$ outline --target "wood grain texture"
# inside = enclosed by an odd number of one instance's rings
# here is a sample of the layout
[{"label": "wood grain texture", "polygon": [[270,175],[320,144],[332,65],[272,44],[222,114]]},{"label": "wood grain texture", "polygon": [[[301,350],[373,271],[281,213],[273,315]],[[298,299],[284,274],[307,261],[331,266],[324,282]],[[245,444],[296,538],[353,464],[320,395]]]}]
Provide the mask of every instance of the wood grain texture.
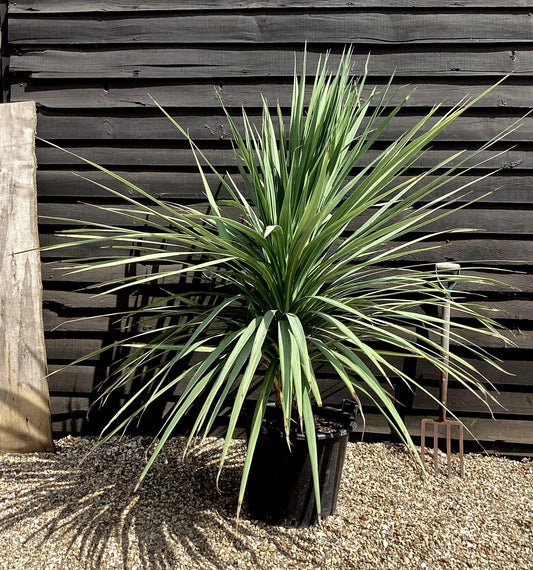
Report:
[{"label": "wood grain texture", "polygon": [[[517,270],[526,271],[530,280],[530,274],[533,270],[533,240],[528,236],[524,236],[525,239],[506,239],[506,236],[488,236],[478,232],[459,239],[456,235],[454,240],[444,239],[439,240],[435,239],[424,243],[429,249],[421,252],[407,253],[403,259],[405,263],[422,265],[437,263],[443,260],[460,262],[475,267],[498,268],[505,270]],[[43,276],[48,281],[65,281],[73,283],[93,282],[105,278],[105,273],[89,272],[82,275],[70,274],[66,268],[53,267],[49,269],[47,264],[43,268]],[[43,252],[43,261],[48,262],[71,258],[75,253],[66,251],[60,254],[56,252]],[[52,243],[49,234],[42,232],[42,238],[43,244]],[[95,248],[82,250],[80,252],[92,255],[96,254]],[[53,225],[48,227],[48,232],[56,230]],[[106,250],[101,250],[104,255]]]},{"label": "wood grain texture", "polygon": [[[55,114],[44,112],[39,115],[37,131],[39,135],[45,139],[58,141],[80,139],[100,141],[120,140],[143,141],[148,145],[150,140],[157,141],[183,141],[184,137],[172,123],[158,111],[139,110],[130,112],[73,114],[69,113]],[[476,142],[483,143],[495,137],[516,121],[511,117],[491,117],[469,114],[459,118],[436,138],[436,142],[455,142],[462,145],[467,140],[469,145]],[[215,142],[233,139],[226,117],[219,113],[209,112],[201,111],[177,114],[172,112],[173,118],[187,131],[193,140],[198,141]],[[413,127],[422,119],[423,115],[410,113],[397,117],[380,137],[380,141],[391,142]],[[533,138],[533,117],[526,117],[518,121],[521,126],[505,139],[510,143],[521,142],[529,143]],[[253,111],[248,113],[251,124],[260,128],[261,122],[261,114]],[[239,113],[235,113],[233,118],[239,129],[243,131],[243,121]],[[436,122],[438,115],[427,123],[428,129]],[[290,115],[287,110],[285,121],[289,123]],[[366,126],[368,121],[363,121],[362,127]]]},{"label": "wood grain texture", "polygon": [[[56,316],[62,318],[73,318],[83,313],[94,312],[95,308],[104,316],[119,310],[117,295],[111,294],[94,297],[94,292],[88,291],[84,292],[78,291],[59,291],[49,290],[44,292],[44,297],[43,301],[45,309],[51,317]],[[479,311],[494,319],[519,320],[533,321],[533,304],[527,300],[518,300],[486,301],[479,297],[473,301],[482,304],[484,308]],[[456,297],[462,297],[465,290],[464,282],[457,293]],[[452,310],[452,321],[461,316]],[[476,287],[469,287],[470,292],[476,291]],[[478,290],[483,290],[482,286],[478,285]]]},{"label": "wood grain texture", "polygon": [[[507,375],[495,369],[491,369],[477,361],[468,360],[482,373],[487,373],[492,383],[496,385],[507,401],[507,409],[499,412],[513,412],[513,405],[508,405],[517,397],[521,398],[526,401],[519,405],[523,415],[531,415],[531,409],[526,406],[531,404],[531,391],[533,387],[533,380],[528,376],[525,382],[520,382],[518,377],[522,374],[528,365],[527,361],[514,361],[510,360],[505,363],[505,369],[510,373]],[[67,367],[59,365],[50,365],[49,387],[53,393],[64,392],[89,394],[96,388],[98,381],[102,380],[102,373],[95,366],[85,365],[76,365]],[[437,385],[439,376],[436,370],[419,366],[417,370],[417,378],[427,386],[433,386],[432,391]],[[329,400],[329,395],[339,391],[338,383],[331,380],[320,379],[320,385]],[[463,392],[454,387],[457,400]],[[432,402],[429,409],[435,409],[436,405]],[[488,413],[486,409],[482,413]],[[474,405],[479,406],[479,402]],[[470,411],[474,410],[471,406]]]},{"label": "wood grain texture", "polygon": [[[71,335],[59,337],[53,337],[47,334],[46,342],[46,346],[49,363],[58,365],[59,362],[62,366],[69,364],[74,360],[86,355],[102,347],[102,340],[97,338],[75,338]],[[94,364],[94,358],[93,361],[88,360],[87,364]]]},{"label": "wood grain texture", "polygon": [[[194,109],[205,108],[221,109],[215,91],[218,91],[227,108],[262,107],[261,95],[272,104],[279,102],[282,107],[290,107],[292,85],[289,78],[281,79],[274,77],[269,81],[250,79],[240,83],[236,78],[223,78],[195,84],[194,80],[180,81],[167,81],[151,80],[142,83],[131,80],[109,80],[103,85],[98,77],[93,81],[79,80],[59,86],[54,80],[38,80],[14,82],[11,86],[12,97],[18,101],[31,100],[43,107],[54,109],[129,109],[154,107],[153,98],[166,108]],[[431,107],[438,102],[447,107],[455,105],[466,96],[475,96],[484,92],[494,83],[490,78],[465,76],[460,80],[449,78],[430,78],[422,77],[404,80],[398,79],[394,82],[392,104],[396,104],[407,95],[411,95],[405,107]],[[476,104],[476,108],[509,109],[529,109],[529,102],[533,97],[533,87],[526,79],[515,76],[510,77]],[[373,77],[368,81],[379,89],[384,85],[383,80]]]},{"label": "wood grain texture", "polygon": [[[175,145],[154,146],[148,150],[142,146],[118,144],[113,146],[108,145],[94,146],[86,143],[85,145],[65,145],[65,148],[79,156],[103,166],[111,166],[118,169],[125,166],[139,168],[166,168],[171,169],[194,168],[196,164],[190,149]],[[533,154],[527,150],[514,147],[507,150],[487,150],[472,158],[464,166],[475,168],[510,170],[529,170],[533,168]],[[58,149],[49,147],[37,147],[36,152],[39,166],[56,167],[61,165],[79,167],[83,161]],[[417,169],[426,169],[444,161],[450,161],[459,149],[451,149],[434,147],[425,152],[412,166]],[[234,155],[228,143],[221,148],[202,148],[207,159],[215,167],[223,171],[228,168],[235,169]],[[377,156],[380,150],[371,150],[362,158],[359,166],[364,166]]]},{"label": "wood grain texture", "polygon": [[432,9],[451,8],[455,9],[468,8],[497,8],[504,9],[533,7],[533,2],[529,0],[293,0],[205,0],[201,2],[190,0],[177,2],[173,0],[157,0],[131,3],[123,0],[93,0],[89,3],[79,0],[71,1],[66,5],[62,0],[17,0],[10,9],[15,14],[55,13],[122,12],[169,11],[254,10],[283,9],[290,8],[294,9],[327,8],[392,8],[418,9],[427,8]]},{"label": "wood grain texture", "polygon": [[[481,442],[496,442],[500,443],[507,442],[512,442],[516,444],[532,445],[533,441],[531,434],[533,434],[533,421],[520,419],[513,420],[464,417],[459,416],[466,427],[465,436],[465,441],[473,441],[474,437]],[[373,413],[365,414],[367,422],[365,432],[366,434],[386,434],[390,433],[390,429],[385,419],[378,414]],[[406,425],[411,436],[420,436],[420,422],[426,416],[419,414],[406,416]]]},{"label": "wood grain texture", "polygon": [[[441,219],[433,221],[429,225],[413,232],[417,234],[426,234],[460,228],[491,234],[515,235],[523,237],[530,237],[533,224],[533,210],[524,210],[519,213],[513,210],[501,210],[476,208],[475,210],[463,209]],[[47,226],[57,227],[61,222],[68,226],[75,225],[82,225],[86,222],[136,227],[144,225],[144,221],[136,220],[129,221],[119,214],[107,211],[90,205],[80,204],[42,203],[39,207],[39,215],[43,216],[40,222],[43,229]],[[359,217],[356,224],[347,227],[347,231],[357,227],[363,222],[368,220],[375,211],[370,209]],[[241,213],[228,211],[226,215],[237,220]],[[49,219],[54,217],[74,220],[72,222]]]},{"label": "wood grain texture", "polygon": [[[481,268],[475,265],[465,264],[464,269],[467,275],[473,276],[471,280],[461,284],[461,291],[475,292],[485,295],[479,299],[484,301],[492,297],[506,295],[508,299],[516,295],[533,296],[533,281],[528,273],[521,270],[516,270],[511,267],[490,270],[486,268]],[[51,289],[47,294],[56,295],[63,287],[66,294],[78,289],[74,286],[67,285],[84,281],[89,284],[96,283],[104,280],[107,272],[98,268],[85,273],[82,280],[79,274],[72,273],[75,268],[75,263],[56,261],[44,262],[42,268],[43,280],[50,282],[56,282],[59,286]],[[42,234],[42,240],[48,243],[57,243],[58,237],[52,234]],[[481,279],[489,279],[500,281],[502,285],[481,283],[477,279],[477,275]],[[114,278],[119,276],[118,270],[114,269],[107,274]],[[448,256],[441,251],[437,251],[437,255],[442,255],[445,260]],[[439,244],[433,241],[430,245],[437,248]],[[522,248],[526,242],[516,241]],[[445,250],[447,253],[450,248],[446,246]]]},{"label": "wood grain texture", "polygon": [[[80,199],[99,199],[109,197],[109,192],[90,182],[92,180],[121,192],[127,192],[126,186],[100,171],[81,171],[74,173],[69,170],[46,170],[42,169],[37,172],[37,181],[39,196],[48,200],[66,201]],[[457,197],[461,203],[481,198],[484,205],[490,204],[503,207],[519,204],[533,204],[533,195],[530,177],[522,174],[516,174],[511,170],[509,175],[494,174],[480,182],[476,176],[464,175],[446,185],[449,191],[469,184],[467,193]],[[200,176],[197,172],[163,171],[130,171],[117,169],[115,173],[158,198],[176,202],[198,202],[203,200],[204,190]],[[214,192],[219,187],[218,179],[213,175],[208,174],[207,179]],[[399,177],[399,182],[407,182],[409,176]],[[228,195],[221,190],[217,195],[224,198]],[[83,176],[88,179],[82,179],[78,175]],[[427,177],[429,182],[433,177]]]},{"label": "wood grain texture", "polygon": [[[204,47],[129,49],[119,48],[114,49],[90,50],[44,49],[25,52],[10,58],[10,70],[16,74],[30,74],[32,78],[65,79],[99,78],[176,79],[243,77],[291,77],[294,69],[294,50],[239,49],[235,48],[216,49]],[[489,45],[485,47],[478,46],[454,48],[440,47],[423,51],[376,47],[373,51],[369,67],[371,75],[388,77],[394,73],[398,76],[467,76],[478,75],[500,77],[511,72],[520,75],[529,76],[533,74],[533,50],[527,46],[519,50]],[[364,48],[354,56],[354,73],[359,74],[363,72],[368,52]],[[310,49],[308,57],[310,70],[316,66],[319,56]],[[332,68],[338,62],[339,56],[334,54],[331,58]]]},{"label": "wood grain texture", "polygon": [[286,44],[303,43],[308,40],[314,43],[338,44],[391,45],[435,43],[450,44],[486,44],[530,42],[533,34],[533,20],[527,12],[495,11],[489,12],[476,10],[456,12],[411,12],[388,10],[362,12],[354,8],[343,11],[305,11],[298,15],[298,25],[294,26],[294,18],[282,13],[194,15],[174,13],[134,16],[117,13],[104,17],[100,15],[64,16],[44,16],[38,13],[34,17],[12,18],[9,27],[9,41],[13,46],[52,45],[89,45],[114,43],[123,45],[134,44],[255,44]]},{"label": "wood grain texture", "polygon": [[39,255],[34,251],[26,251],[38,246],[35,174],[36,166],[34,148],[36,121],[35,105],[30,103],[0,104],[0,218],[3,222],[0,226],[0,452],[32,452],[53,450],[50,419],[48,391],[46,379],[46,359],[41,308],[42,290]]}]

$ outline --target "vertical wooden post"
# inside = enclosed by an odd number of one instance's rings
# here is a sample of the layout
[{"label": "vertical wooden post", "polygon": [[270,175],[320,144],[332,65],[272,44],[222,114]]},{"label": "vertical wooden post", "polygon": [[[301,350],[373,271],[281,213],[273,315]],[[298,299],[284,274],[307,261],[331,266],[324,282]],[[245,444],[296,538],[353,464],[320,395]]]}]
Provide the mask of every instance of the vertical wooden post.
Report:
[{"label": "vertical wooden post", "polygon": [[32,452],[53,450],[48,389],[46,375],[46,359],[42,313],[42,286],[39,251],[28,251],[38,246],[35,143],[36,117],[35,103],[31,102],[0,104],[0,452]]}]

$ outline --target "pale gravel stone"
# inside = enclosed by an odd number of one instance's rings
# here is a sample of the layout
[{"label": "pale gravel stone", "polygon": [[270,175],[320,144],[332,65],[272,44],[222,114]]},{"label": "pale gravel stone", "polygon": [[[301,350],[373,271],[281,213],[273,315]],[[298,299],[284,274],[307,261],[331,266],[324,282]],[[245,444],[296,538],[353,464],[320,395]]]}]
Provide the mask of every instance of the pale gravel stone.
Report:
[{"label": "pale gravel stone", "polygon": [[214,484],[222,440],[209,438],[183,461],[183,439],[171,439],[136,495],[132,492],[149,450],[149,438],[126,438],[108,444],[91,453],[95,439],[67,437],[57,442],[57,454],[0,455],[0,570],[103,570],[284,569],[317,570],[327,569],[530,570],[533,566],[533,462],[478,455],[466,456],[466,479],[428,476],[424,480],[410,456],[398,445],[349,443],[337,513],[310,529],[277,528],[249,520],[245,508],[238,528],[235,524],[235,510],[244,444],[238,440],[232,445],[228,465],[221,476],[222,495],[217,492]]}]

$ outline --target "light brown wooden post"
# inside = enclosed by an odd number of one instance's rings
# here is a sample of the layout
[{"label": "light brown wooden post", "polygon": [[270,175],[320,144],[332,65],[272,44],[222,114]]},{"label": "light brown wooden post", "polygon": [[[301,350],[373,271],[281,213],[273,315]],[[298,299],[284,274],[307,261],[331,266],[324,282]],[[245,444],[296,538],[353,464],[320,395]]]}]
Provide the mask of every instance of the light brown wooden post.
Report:
[{"label": "light brown wooden post", "polygon": [[42,315],[42,284],[39,252],[17,253],[38,247],[36,184],[35,134],[36,130],[36,110],[33,101],[0,105],[0,452],[33,452],[53,450],[48,389],[46,375],[46,359]]}]

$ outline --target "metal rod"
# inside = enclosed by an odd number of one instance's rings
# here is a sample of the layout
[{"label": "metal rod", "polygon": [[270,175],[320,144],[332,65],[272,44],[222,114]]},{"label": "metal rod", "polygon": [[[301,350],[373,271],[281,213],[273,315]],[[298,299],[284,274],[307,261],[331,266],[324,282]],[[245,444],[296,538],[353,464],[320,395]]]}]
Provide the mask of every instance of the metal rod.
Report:
[{"label": "metal rod", "polygon": [[463,425],[459,424],[459,447],[460,469],[460,477],[464,479],[464,432]]},{"label": "metal rod", "polygon": [[433,427],[433,443],[434,451],[433,456],[434,470],[434,474],[437,475],[438,473],[438,444],[439,428],[439,424],[434,422]]},{"label": "metal rod", "polygon": [[446,419],[446,413],[448,406],[448,379],[451,313],[451,292],[455,284],[448,285],[449,278],[442,281],[439,277],[439,271],[446,271],[448,275],[460,272],[460,265],[453,263],[436,263],[437,279],[446,294],[442,312],[441,355],[442,364],[439,397],[439,418],[435,420],[427,418],[421,420],[421,455],[424,468],[426,464],[425,457],[426,432],[431,424],[433,430],[433,470],[436,476],[439,471],[439,463],[438,459],[439,451],[438,445],[441,425],[445,431],[444,435],[446,442],[447,476],[451,478],[452,466],[451,458],[452,452],[452,428],[457,425],[459,429],[459,460],[460,476],[464,478],[464,440],[463,425],[458,421]]},{"label": "metal rod", "polygon": [[[442,317],[443,325],[441,346],[442,344],[442,358],[443,367],[441,370],[441,378],[439,398],[440,402],[440,412],[438,421],[442,422],[446,420],[446,411],[448,404],[448,373],[449,357],[450,335],[451,307],[451,299],[450,290],[446,284],[444,287],[446,296]],[[436,264],[437,278],[439,271],[446,271],[450,273],[458,273],[460,270],[460,265],[455,263],[445,262]]]}]

